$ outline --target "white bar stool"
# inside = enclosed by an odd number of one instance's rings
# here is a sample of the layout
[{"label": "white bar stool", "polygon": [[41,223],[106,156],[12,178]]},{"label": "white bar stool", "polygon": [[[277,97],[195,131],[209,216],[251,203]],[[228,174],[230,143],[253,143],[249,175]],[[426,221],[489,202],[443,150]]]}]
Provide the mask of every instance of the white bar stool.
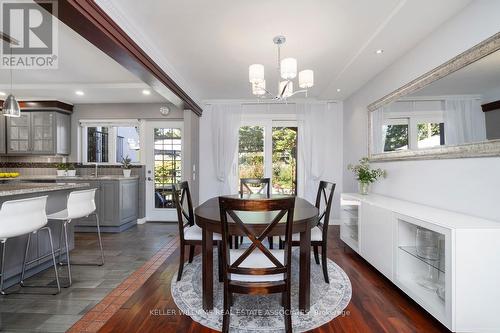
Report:
[{"label": "white bar stool", "polygon": [[95,197],[96,189],[74,191],[68,195],[67,208],[61,211],[48,215],[48,219],[53,220],[63,221],[63,225],[61,229],[59,255],[59,263],[62,264],[61,257],[63,252],[62,245],[62,234],[64,231],[64,236],[66,256],[68,271],[69,287],[72,283],[69,249],[67,226],[72,220],[87,217],[95,214],[98,239],[101,255],[101,264],[98,264],[99,266],[104,265],[104,256],[100,230],[99,217],[96,210]]},{"label": "white bar stool", "polygon": [[[61,292],[55,256],[51,230],[47,225],[46,204],[47,196],[31,198],[17,200],[7,201],[3,203],[0,209],[0,240],[2,244],[2,258],[0,284],[0,293],[4,295],[7,293],[3,290],[4,279],[5,257],[7,239],[28,234],[28,238],[26,248],[24,255],[20,284],[24,287],[24,278],[26,266],[34,262],[51,255],[53,263],[57,285],[57,293]],[[51,253],[27,262],[27,258],[31,239],[31,234],[35,234],[42,230],[47,230],[51,248]]]}]

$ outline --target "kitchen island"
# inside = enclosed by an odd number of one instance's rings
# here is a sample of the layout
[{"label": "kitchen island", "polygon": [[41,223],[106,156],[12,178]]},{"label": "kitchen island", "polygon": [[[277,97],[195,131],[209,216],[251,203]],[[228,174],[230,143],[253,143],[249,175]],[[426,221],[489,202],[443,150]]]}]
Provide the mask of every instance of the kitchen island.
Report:
[{"label": "kitchen island", "polygon": [[[15,178],[1,180],[6,184],[11,184],[16,183],[21,184],[26,182],[33,183],[85,183],[97,189],[95,202],[100,219],[101,232],[121,232],[135,226],[139,217],[143,217],[140,212],[140,207],[144,205],[144,182],[141,183],[138,176],[125,177],[122,175],[101,175],[97,177],[88,175],[69,177],[64,177],[52,175],[43,175],[23,176],[25,175]],[[95,220],[92,217],[80,219],[74,223],[76,232],[96,232]]]},{"label": "kitchen island", "polygon": [[[0,205],[6,201],[48,195],[46,209],[47,215],[66,208],[67,195],[72,191],[89,188],[89,183],[83,183],[79,182],[71,183],[41,183],[19,182],[7,182],[0,185]],[[27,235],[8,239],[6,244],[5,263],[5,287],[8,287],[19,282],[23,259],[24,252],[26,247]],[[46,232],[41,232],[31,237],[30,250],[28,254],[28,260],[44,255],[50,251],[49,239]],[[31,265],[27,270],[27,277],[31,276],[52,265],[50,256]],[[48,224],[52,232],[55,250],[59,248],[60,240],[60,235],[62,223],[59,221],[49,221]],[[74,230],[70,223],[68,231],[69,242],[70,249],[74,247]]]}]

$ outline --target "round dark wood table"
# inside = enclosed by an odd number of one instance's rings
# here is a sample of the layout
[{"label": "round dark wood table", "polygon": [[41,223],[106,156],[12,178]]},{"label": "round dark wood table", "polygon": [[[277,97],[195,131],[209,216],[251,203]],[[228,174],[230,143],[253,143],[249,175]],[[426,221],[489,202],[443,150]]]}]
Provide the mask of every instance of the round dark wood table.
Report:
[{"label": "round dark wood table", "polygon": [[[221,233],[221,227],[218,197],[214,197],[206,201],[195,209],[195,216],[196,224],[203,230],[202,237],[202,286],[203,308],[206,312],[213,309],[213,233]],[[317,225],[318,209],[306,200],[302,198],[296,197],[294,212],[293,233],[300,233],[299,288],[299,309],[305,312],[309,311],[310,305],[310,263],[311,241],[311,228]],[[272,220],[277,212],[237,212],[237,214],[242,220],[247,228],[258,234],[262,232]],[[273,229],[268,235],[285,235],[285,224],[280,222]],[[239,234],[246,237],[237,226],[231,227],[231,222],[229,226],[232,233]],[[283,197],[280,195],[274,195],[271,198]],[[252,196],[251,199],[255,199],[259,197]],[[233,197],[239,197],[239,195],[234,195]]]}]

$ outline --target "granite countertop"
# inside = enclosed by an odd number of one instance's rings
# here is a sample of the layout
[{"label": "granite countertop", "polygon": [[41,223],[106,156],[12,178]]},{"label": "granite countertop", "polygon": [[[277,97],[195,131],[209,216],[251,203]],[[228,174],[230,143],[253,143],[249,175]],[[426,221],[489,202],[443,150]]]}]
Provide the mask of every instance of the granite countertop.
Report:
[{"label": "granite countertop", "polygon": [[0,184],[0,197],[36,193],[53,192],[51,191],[68,190],[86,188],[91,185],[88,183],[43,183],[14,182],[10,183]]},{"label": "granite countertop", "polygon": [[[14,178],[10,179],[10,180],[18,180],[27,181],[31,180],[36,181],[44,180],[51,181],[69,181],[73,180],[77,181],[84,180],[82,181],[101,180],[120,180],[135,179],[139,179],[139,176],[124,177],[123,175],[104,175],[96,177],[91,175],[70,177],[68,176],[44,175],[29,175],[31,176],[25,175],[27,176],[21,176]],[[9,180],[9,179],[5,179],[5,180]]]}]

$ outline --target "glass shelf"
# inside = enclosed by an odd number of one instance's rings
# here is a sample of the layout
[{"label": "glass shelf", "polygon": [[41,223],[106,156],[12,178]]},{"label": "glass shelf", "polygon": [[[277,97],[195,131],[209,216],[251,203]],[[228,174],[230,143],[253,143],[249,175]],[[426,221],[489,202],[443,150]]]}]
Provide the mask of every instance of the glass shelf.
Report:
[{"label": "glass shelf", "polygon": [[432,267],[436,269],[440,272],[444,274],[445,273],[444,264],[441,263],[444,258],[442,258],[439,260],[432,260],[424,258],[418,255],[415,246],[399,246],[399,249],[407,253],[423,262]]}]

